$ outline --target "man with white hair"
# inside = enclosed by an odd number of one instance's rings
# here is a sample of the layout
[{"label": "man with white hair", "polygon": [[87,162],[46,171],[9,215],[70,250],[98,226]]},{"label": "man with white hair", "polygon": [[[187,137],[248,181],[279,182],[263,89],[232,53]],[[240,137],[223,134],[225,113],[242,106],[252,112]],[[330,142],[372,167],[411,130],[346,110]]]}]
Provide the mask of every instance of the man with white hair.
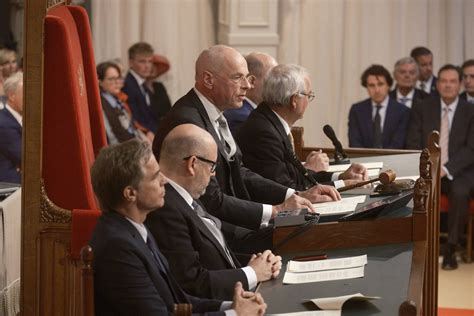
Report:
[{"label": "man with white hair", "polygon": [[405,57],[398,60],[395,64],[393,73],[396,83],[396,88],[389,93],[390,98],[396,99],[400,103],[410,108],[415,105],[420,103],[430,95],[422,90],[416,88],[416,82],[419,75],[419,70],[416,61],[411,57]]},{"label": "man with white hair", "polygon": [[4,84],[4,88],[7,100],[4,109],[0,111],[0,182],[21,183],[21,178],[20,172],[21,164],[22,127],[23,99],[23,74],[19,72],[7,78]]}]

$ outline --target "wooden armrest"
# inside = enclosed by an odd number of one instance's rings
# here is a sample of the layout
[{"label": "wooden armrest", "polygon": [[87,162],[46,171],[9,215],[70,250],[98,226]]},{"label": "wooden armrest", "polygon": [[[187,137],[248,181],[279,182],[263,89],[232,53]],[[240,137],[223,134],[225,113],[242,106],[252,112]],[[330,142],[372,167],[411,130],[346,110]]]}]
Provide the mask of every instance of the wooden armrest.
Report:
[{"label": "wooden armrest", "polygon": [[192,304],[174,304],[174,310],[173,315],[176,316],[191,316],[192,314]]}]

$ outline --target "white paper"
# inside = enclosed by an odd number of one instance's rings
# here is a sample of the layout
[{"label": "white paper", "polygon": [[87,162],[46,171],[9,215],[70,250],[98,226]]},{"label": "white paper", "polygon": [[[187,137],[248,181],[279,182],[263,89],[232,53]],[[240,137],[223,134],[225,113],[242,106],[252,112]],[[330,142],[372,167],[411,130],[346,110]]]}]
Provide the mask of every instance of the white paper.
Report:
[{"label": "white paper", "polygon": [[338,201],[334,201],[321,203],[317,203],[313,204],[313,208],[314,207],[317,213],[321,214],[322,216],[327,215],[331,215],[344,214],[352,212],[357,208],[357,204],[365,202],[367,196],[363,195],[359,195],[357,196],[349,197],[345,197]]},{"label": "white paper", "polygon": [[342,311],[338,310],[319,310],[317,311],[311,311],[295,312],[285,313],[271,314],[267,314],[265,315],[272,316],[340,316]]},{"label": "white paper", "polygon": [[318,298],[310,300],[312,302],[319,308],[325,310],[341,310],[344,303],[350,300],[355,300],[364,301],[369,300],[380,299],[380,297],[374,296],[365,296],[359,293],[348,295],[336,297]]},{"label": "white paper", "polygon": [[342,269],[358,267],[363,266],[367,264],[367,255],[360,255],[362,256],[347,257],[343,258],[331,259],[308,261],[289,261],[287,265],[287,271],[299,273],[304,272],[310,272],[328,270]]},{"label": "white paper", "polygon": [[[350,164],[344,164],[340,165],[330,165],[327,171],[330,172],[343,172],[349,168],[350,166]],[[383,162],[369,162],[365,163],[360,163],[368,169],[375,169],[379,170],[379,169],[383,168]]]},{"label": "white paper", "polygon": [[380,172],[380,169],[368,169],[368,174],[369,178],[372,177],[378,177]]},{"label": "white paper", "polygon": [[364,266],[359,267],[346,269],[332,270],[312,272],[297,273],[285,271],[285,275],[283,281],[284,284],[297,284],[315,282],[319,282],[335,280],[350,279],[355,278],[359,278],[364,276]]}]

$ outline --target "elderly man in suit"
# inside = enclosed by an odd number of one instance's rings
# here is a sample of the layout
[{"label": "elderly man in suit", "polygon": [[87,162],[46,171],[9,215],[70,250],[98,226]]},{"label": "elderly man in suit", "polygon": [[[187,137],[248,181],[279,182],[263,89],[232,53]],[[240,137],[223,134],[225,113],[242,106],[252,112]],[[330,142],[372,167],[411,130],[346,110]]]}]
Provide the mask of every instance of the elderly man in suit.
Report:
[{"label": "elderly man in suit", "polygon": [[461,70],[455,66],[448,64],[439,69],[437,87],[441,97],[431,98],[412,109],[407,139],[407,148],[420,149],[426,147],[426,142],[431,131],[436,130],[440,132],[441,162],[441,189],[443,193],[448,194],[450,205],[448,215],[448,245],[445,250],[442,264],[442,268],[448,270],[457,269],[455,250],[465,226],[468,214],[470,198],[474,196],[474,107],[458,96],[460,90],[462,77]]},{"label": "elderly man in suit", "polygon": [[91,170],[91,177],[94,191],[99,201],[103,213],[96,226],[90,242],[94,252],[93,266],[94,270],[95,315],[173,315],[174,304],[191,303],[194,313],[205,313],[209,315],[224,315],[230,307],[239,315],[262,315],[266,307],[260,295],[244,291],[240,283],[236,284],[233,303],[194,297],[184,292],[171,274],[168,262],[161,253],[153,237],[143,223],[149,213],[163,206],[165,192],[164,185],[166,181],[148,143],[135,140],[131,140],[101,150]]},{"label": "elderly man in suit", "polygon": [[304,165],[296,158],[290,136],[291,128],[296,121],[302,118],[308,105],[314,98],[310,76],[302,66],[287,64],[282,64],[271,69],[266,78],[263,90],[263,101],[244,124],[237,137],[237,141],[243,153],[243,161],[245,166],[265,177],[297,190],[305,190],[318,182],[325,182],[336,181],[335,186],[344,186],[344,180],[359,180],[368,179],[367,170],[361,165],[354,164],[343,173],[316,172],[311,169],[314,163],[314,158],[311,154]]},{"label": "elderly man in suit", "polygon": [[240,281],[246,290],[254,290],[258,282],[265,281],[278,276],[281,266],[281,257],[273,255],[269,249],[260,254],[252,256],[247,266],[242,268],[238,260],[229,248],[223,235],[233,235],[235,227],[209,214],[198,199],[203,193],[215,171],[217,156],[217,145],[209,133],[194,124],[184,124],[176,127],[167,135],[163,143],[159,162],[163,173],[169,181],[166,185],[165,205],[160,210],[149,215],[145,223],[155,238],[161,250],[170,263],[171,271],[184,290],[195,296],[219,299],[232,299],[235,282]]},{"label": "elderly man in suit", "polygon": [[186,123],[194,124],[208,131],[213,137],[218,146],[218,152],[216,176],[212,177],[206,192],[200,199],[208,211],[222,220],[252,229],[268,226],[269,221],[273,218],[282,210],[305,208],[314,209],[311,202],[326,201],[340,199],[340,194],[331,186],[317,185],[296,195],[294,190],[262,177],[246,168],[241,163],[242,155],[231,134],[226,120],[222,113],[225,109],[240,108],[250,86],[248,79],[249,74],[246,61],[240,53],[231,47],[220,45],[216,45],[202,52],[196,62],[195,87],[179,100],[161,122],[153,144],[154,155],[159,157],[162,143],[164,138],[175,126]]},{"label": "elderly man in suit", "polygon": [[426,98],[430,95],[422,90],[416,88],[416,81],[418,77],[419,72],[417,64],[415,60],[411,57],[405,57],[398,60],[395,64],[393,73],[396,84],[395,89],[390,92],[389,95],[392,99],[396,100],[400,103],[410,108],[415,104],[422,102]]},{"label": "elderly man in suit", "polygon": [[463,76],[464,92],[460,94],[460,98],[461,98],[474,105],[474,59],[469,59],[463,63],[462,68]]},{"label": "elderly man in suit", "polygon": [[7,99],[4,109],[0,110],[0,181],[4,182],[21,183],[21,176],[20,172],[21,164],[22,130],[23,96],[23,77],[22,73],[18,72],[7,79],[4,84],[4,88]]},{"label": "elderly man in suit", "polygon": [[404,105],[391,98],[389,94],[390,87],[392,86],[393,80],[387,69],[380,65],[372,65],[364,71],[361,77],[361,85],[366,88],[370,98],[352,105],[349,115],[349,147],[376,148],[386,148],[401,149],[405,147],[406,130],[409,117],[409,109]]},{"label": "elderly man in suit", "polygon": [[242,106],[241,108],[233,109],[229,109],[223,112],[226,118],[233,136],[235,137],[240,127],[246,120],[252,111],[261,103],[264,80],[266,75],[270,69],[277,65],[276,60],[269,54],[258,52],[253,52],[245,56],[250,76],[252,88],[248,90]]},{"label": "elderly man in suit", "polygon": [[439,96],[436,83],[437,79],[433,74],[433,54],[428,48],[421,46],[413,48],[410,55],[417,63],[419,68],[419,74],[418,79],[416,83],[417,88],[424,91],[432,96]]}]

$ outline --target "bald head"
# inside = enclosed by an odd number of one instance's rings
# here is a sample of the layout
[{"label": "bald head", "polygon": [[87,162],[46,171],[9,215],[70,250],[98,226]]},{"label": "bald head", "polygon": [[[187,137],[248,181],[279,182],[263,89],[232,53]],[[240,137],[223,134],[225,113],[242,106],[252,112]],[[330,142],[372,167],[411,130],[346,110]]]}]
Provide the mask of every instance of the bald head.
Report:
[{"label": "bald head", "polygon": [[256,78],[253,84],[253,88],[247,92],[247,97],[251,100],[257,105],[262,102],[263,85],[265,77],[270,70],[277,65],[276,60],[270,55],[266,53],[260,52],[252,52],[245,57],[248,66],[249,72],[252,75]]},{"label": "bald head", "polygon": [[199,56],[196,62],[195,71],[195,88],[200,92],[221,111],[232,108],[240,108],[247,91],[251,87],[249,82],[245,79],[248,74],[248,70],[246,61],[242,55],[236,50],[230,47],[223,45],[215,45],[203,51]]}]

